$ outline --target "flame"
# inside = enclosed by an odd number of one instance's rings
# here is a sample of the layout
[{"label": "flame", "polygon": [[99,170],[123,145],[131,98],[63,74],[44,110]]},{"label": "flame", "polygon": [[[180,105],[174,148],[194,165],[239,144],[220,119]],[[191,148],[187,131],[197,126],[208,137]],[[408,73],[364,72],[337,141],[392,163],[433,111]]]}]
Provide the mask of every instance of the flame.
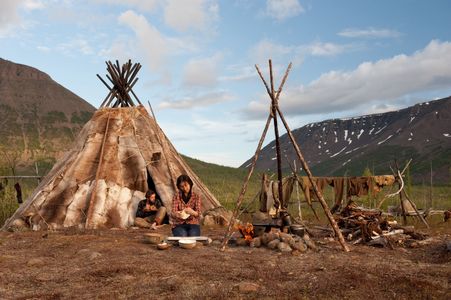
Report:
[{"label": "flame", "polygon": [[253,239],[254,235],[254,229],[252,224],[250,223],[243,224],[245,225],[239,224],[238,223],[237,228],[240,232],[246,241],[250,241]]}]

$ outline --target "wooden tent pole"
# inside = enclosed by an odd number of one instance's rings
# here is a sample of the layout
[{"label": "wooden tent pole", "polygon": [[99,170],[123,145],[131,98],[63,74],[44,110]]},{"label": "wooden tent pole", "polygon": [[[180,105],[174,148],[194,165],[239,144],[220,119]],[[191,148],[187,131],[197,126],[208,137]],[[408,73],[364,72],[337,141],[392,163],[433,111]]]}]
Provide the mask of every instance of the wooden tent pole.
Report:
[{"label": "wooden tent pole", "polygon": [[417,206],[413,203],[405,190],[404,190],[400,193],[404,193],[404,195],[409,202],[412,206],[414,209],[416,213],[418,218],[423,222],[428,229],[429,227],[429,225],[428,224],[422,215],[421,215],[416,207]]},{"label": "wooden tent pole", "polygon": [[299,147],[295,139],[279,107],[277,105],[277,111],[285,127],[296,152],[297,156],[300,161],[302,166],[307,174],[314,191],[319,200],[328,219],[344,251],[348,252],[350,251],[346,244],[346,243],[340,230],[332,215],[328,206],[317,186],[314,180],[311,172],[307,164],[304,159]]},{"label": "wooden tent pole", "polygon": [[110,113],[108,113],[107,122],[101,146],[101,149],[99,157],[99,161],[98,165],[94,182],[94,185],[91,192],[91,195],[89,203],[87,216],[85,224],[86,229],[87,228],[91,228],[92,216],[93,212],[93,208],[96,191],[101,170],[103,160],[104,148],[106,140],[108,133],[110,118]]},{"label": "wooden tent pole", "polygon": [[234,210],[221,246],[221,251],[224,251],[227,244],[231,236],[232,229],[239,212],[239,210],[243,201],[243,198],[247,188],[248,183],[253,172],[260,152],[263,143],[271,121],[272,116],[269,114],[267,121],[256,150],[248,174],[243,183],[241,191],[238,197],[236,202],[236,206]]},{"label": "wooden tent pole", "polygon": [[299,193],[299,184],[297,175],[297,171],[296,160],[293,160],[294,167],[294,171],[293,174],[295,178],[296,182],[296,192],[298,203],[298,217],[299,217],[301,222],[303,222],[302,213],[301,205],[301,201]]},{"label": "wooden tent pole", "polygon": [[[157,137],[160,144],[163,148],[163,149],[166,148],[167,145],[163,145],[163,141],[162,143],[163,138],[160,135],[160,128],[158,125],[154,112],[150,103],[150,101],[148,101],[148,104],[153,117],[154,122],[155,122],[157,133]],[[164,155],[166,163],[167,166],[171,177],[171,182],[173,186],[175,192],[177,192],[177,188],[176,183],[174,178],[175,178],[174,172],[171,167],[168,159],[166,155]]]},{"label": "wooden tent pole", "polygon": [[276,209],[281,209],[285,211],[287,208],[284,202],[283,194],[282,177],[281,159],[279,134],[277,116],[276,109],[277,103],[275,97],[274,84],[273,75],[272,62],[270,58],[269,63],[270,81],[271,87],[270,85],[271,109],[271,113],[273,117],[274,130],[276,147],[277,170],[278,180],[278,195],[280,201],[276,202],[277,206]]}]

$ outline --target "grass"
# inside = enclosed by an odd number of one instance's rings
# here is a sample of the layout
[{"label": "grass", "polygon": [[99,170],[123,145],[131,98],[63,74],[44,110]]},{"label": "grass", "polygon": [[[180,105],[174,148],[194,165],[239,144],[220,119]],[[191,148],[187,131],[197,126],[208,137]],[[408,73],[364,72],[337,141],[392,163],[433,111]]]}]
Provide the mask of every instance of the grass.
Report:
[{"label": "grass", "polygon": [[[244,179],[247,175],[248,170],[221,166],[204,162],[184,156],[186,161],[223,206],[232,210],[235,206],[237,198],[240,193]],[[451,185],[434,186],[431,191],[429,187],[424,185],[413,185],[409,187],[409,196],[416,204],[418,208],[424,209],[430,206],[436,209],[451,209]],[[18,208],[18,206],[15,196],[14,184],[11,180],[9,184],[0,194],[0,225]],[[258,199],[254,199],[260,188],[261,173],[255,172],[251,178],[244,198],[243,207],[248,207],[247,211],[253,211],[257,209],[258,205]],[[385,195],[396,191],[396,186],[385,188],[382,192],[375,196],[367,196],[356,199],[357,204],[367,207],[374,208],[379,201],[382,200]],[[21,182],[24,200],[28,197],[36,186],[37,182],[34,180],[21,180]],[[314,221],[314,216],[307,204],[303,201],[304,197],[301,190],[299,190],[302,201],[302,211],[303,217],[307,220]],[[297,212],[298,202],[295,188],[290,202],[289,209],[292,214],[297,216]],[[386,210],[388,206],[399,205],[399,196],[394,197],[386,199],[382,205],[382,209]],[[333,206],[333,189],[327,186],[324,191],[324,196],[329,205]],[[323,218],[324,214],[319,203],[314,203],[314,206],[319,215]],[[430,197],[432,192],[432,202]]]},{"label": "grass", "polygon": [[[4,222],[18,209],[19,205],[16,199],[16,193],[12,182],[5,187],[4,185],[4,189],[0,191],[0,228]],[[25,194],[22,195],[24,196],[28,196],[30,191],[27,189]],[[23,188],[21,192],[24,192]]]}]

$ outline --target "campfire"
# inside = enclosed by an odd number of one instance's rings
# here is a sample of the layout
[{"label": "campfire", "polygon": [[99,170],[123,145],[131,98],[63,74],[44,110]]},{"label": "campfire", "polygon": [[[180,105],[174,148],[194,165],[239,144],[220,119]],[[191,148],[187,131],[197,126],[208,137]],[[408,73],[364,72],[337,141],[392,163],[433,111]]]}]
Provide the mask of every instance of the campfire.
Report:
[{"label": "campfire", "polygon": [[250,243],[253,240],[254,236],[254,228],[252,224],[248,223],[244,224],[239,224],[238,223],[237,228],[242,235],[245,240]]}]

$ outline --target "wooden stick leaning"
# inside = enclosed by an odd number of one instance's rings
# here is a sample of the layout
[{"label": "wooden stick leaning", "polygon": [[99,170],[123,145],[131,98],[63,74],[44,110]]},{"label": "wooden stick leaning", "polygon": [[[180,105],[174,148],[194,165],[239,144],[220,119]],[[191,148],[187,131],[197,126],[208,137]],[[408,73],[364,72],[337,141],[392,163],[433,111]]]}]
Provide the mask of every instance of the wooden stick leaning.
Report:
[{"label": "wooden stick leaning", "polygon": [[[238,197],[235,209],[232,216],[228,227],[222,243],[221,250],[224,251],[227,244],[231,236],[231,232],[236,219],[243,200],[244,195],[246,191],[247,187],[249,181],[256,164],[257,159],[270,124],[270,122],[273,117],[272,113],[270,113],[267,120],[264,130],[261,137],[252,162],[251,167],[248,174],[243,183],[242,189]],[[275,97],[271,96],[273,95],[262,75],[257,65],[255,65],[257,71],[260,77],[263,81],[265,85],[268,94],[270,95],[271,99],[275,98],[276,104],[279,97],[289,72],[291,68],[292,64],[290,63],[286,71],[282,81]]]},{"label": "wooden stick leaning", "polygon": [[278,180],[278,193],[279,201],[281,208],[278,203],[277,208],[279,211],[280,209],[284,211],[287,209],[287,205],[284,201],[283,195],[282,176],[281,160],[280,145],[278,125],[277,118],[276,108],[278,104],[277,103],[275,97],[274,84],[272,66],[272,61],[269,59],[270,78],[271,90],[270,96],[271,100],[271,113],[273,117],[274,132],[276,145],[277,170]]},{"label": "wooden stick leaning", "polygon": [[238,197],[236,202],[236,206],[234,210],[221,246],[220,251],[224,251],[227,244],[231,236],[232,231],[234,224],[239,212],[243,199],[245,193],[247,189],[247,185],[254,170],[258,157],[260,151],[272,118],[270,114],[267,119],[266,124],[260,139],[259,143],[255,152],[253,160],[247,176],[246,177],[243,183],[241,191]]},{"label": "wooden stick leaning", "polygon": [[[153,109],[150,103],[150,101],[148,101],[148,104],[153,117],[154,123],[157,130],[157,137],[158,141],[163,149],[164,149],[168,146],[165,144],[163,146],[163,140],[165,140],[164,137],[161,136],[160,128],[157,122],[156,117],[154,113]],[[177,188],[178,190],[174,177],[175,179],[175,175],[174,172],[166,155],[164,155],[164,158],[170,174],[171,178],[171,182],[175,192],[177,192]]]},{"label": "wooden stick leaning", "polygon": [[[425,224],[428,229],[429,227],[429,226],[425,219],[423,217],[419,212],[417,209],[415,204],[411,201],[404,188],[402,190],[401,188],[400,198],[403,193],[407,200],[411,205],[414,209],[416,213],[418,218]],[[410,161],[409,162],[405,167],[402,172],[399,171],[399,167],[397,162],[395,160],[395,165],[397,169],[398,177],[401,181],[404,187],[404,182],[402,178],[402,175],[406,170]],[[401,207],[403,211],[403,215],[405,219],[406,217],[406,213],[401,199]]]},{"label": "wooden stick leaning", "polygon": [[324,199],[322,194],[319,190],[314,180],[311,172],[307,164],[304,159],[299,147],[296,142],[288,125],[279,107],[277,105],[277,111],[286,129],[290,139],[294,147],[299,160],[300,160],[301,164],[307,175],[313,188],[314,192],[319,200],[328,219],[344,251],[348,252],[350,251],[346,244],[346,243],[340,230],[331,213],[330,214],[330,209]]}]

